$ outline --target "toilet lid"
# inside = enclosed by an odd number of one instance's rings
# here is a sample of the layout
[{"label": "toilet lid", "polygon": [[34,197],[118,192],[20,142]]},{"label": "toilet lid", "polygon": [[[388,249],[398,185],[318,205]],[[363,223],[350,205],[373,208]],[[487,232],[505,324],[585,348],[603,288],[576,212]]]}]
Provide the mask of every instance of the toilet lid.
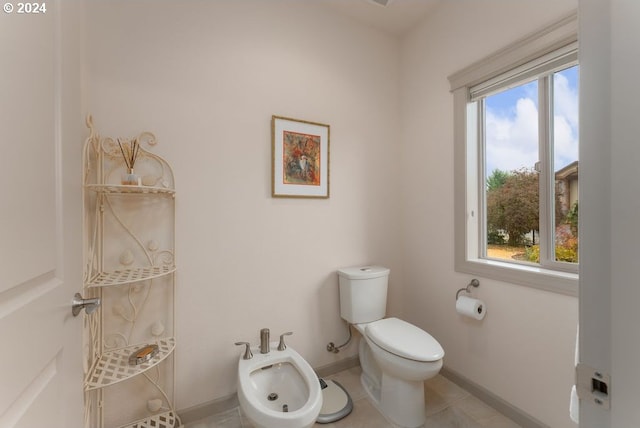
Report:
[{"label": "toilet lid", "polygon": [[392,353],[401,357],[417,361],[430,362],[439,360],[444,357],[444,351],[440,344],[427,332],[405,321],[395,318],[386,318],[367,325],[366,330],[367,337],[380,347]]}]

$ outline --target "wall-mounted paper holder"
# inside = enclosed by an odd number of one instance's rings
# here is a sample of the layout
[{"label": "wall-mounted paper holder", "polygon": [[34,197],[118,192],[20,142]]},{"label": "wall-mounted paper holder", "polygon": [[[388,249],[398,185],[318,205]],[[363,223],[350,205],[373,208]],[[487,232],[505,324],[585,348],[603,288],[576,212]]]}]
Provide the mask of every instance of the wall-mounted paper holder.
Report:
[{"label": "wall-mounted paper holder", "polygon": [[479,280],[475,279],[472,279],[468,285],[464,288],[459,289],[456,293],[456,301],[457,301],[460,294],[463,291],[469,294],[471,291],[471,287],[475,287],[476,288],[480,286]]}]

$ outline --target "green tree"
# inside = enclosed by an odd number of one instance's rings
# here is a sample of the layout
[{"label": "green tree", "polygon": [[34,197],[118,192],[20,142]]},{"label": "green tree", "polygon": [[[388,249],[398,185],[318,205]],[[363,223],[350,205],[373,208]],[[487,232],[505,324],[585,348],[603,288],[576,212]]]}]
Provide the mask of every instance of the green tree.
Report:
[{"label": "green tree", "polygon": [[497,189],[504,185],[511,173],[497,169],[494,169],[491,174],[486,181],[487,191],[489,191]]},{"label": "green tree", "polygon": [[517,246],[524,244],[524,237],[528,232],[539,230],[539,198],[538,175],[535,171],[525,168],[502,174],[495,171],[491,174],[498,180],[504,178],[504,182],[500,185],[489,188],[489,179],[487,183],[487,224],[489,231],[504,230],[508,235],[508,245]]},{"label": "green tree", "polygon": [[[487,240],[488,244],[493,244],[502,245],[506,243],[505,238],[504,231],[496,226],[499,222],[496,218],[505,214],[500,211],[495,211],[500,209],[494,206],[494,210],[489,210],[489,215],[494,217],[493,221],[489,220],[487,227]],[[494,192],[505,184],[506,181],[509,176],[509,172],[503,171],[498,169],[494,169],[486,181],[487,192]]]},{"label": "green tree", "polygon": [[578,202],[575,202],[568,213],[567,214],[565,218],[565,222],[570,225],[571,230],[574,236],[578,237]]}]

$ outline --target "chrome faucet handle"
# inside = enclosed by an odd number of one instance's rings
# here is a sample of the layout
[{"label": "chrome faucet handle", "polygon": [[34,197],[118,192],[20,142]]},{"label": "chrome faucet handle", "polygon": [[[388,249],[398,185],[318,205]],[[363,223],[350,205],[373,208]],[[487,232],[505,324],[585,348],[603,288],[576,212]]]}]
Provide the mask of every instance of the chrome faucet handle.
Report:
[{"label": "chrome faucet handle", "polygon": [[284,336],[288,336],[293,334],[293,332],[287,332],[280,335],[280,337],[279,344],[277,350],[279,351],[283,351],[286,349],[286,345],[284,340]]},{"label": "chrome faucet handle", "polygon": [[236,342],[235,345],[241,346],[239,345],[244,345],[246,346],[245,351],[243,358],[244,360],[248,360],[254,357],[251,351],[250,346],[251,346],[249,342]]}]

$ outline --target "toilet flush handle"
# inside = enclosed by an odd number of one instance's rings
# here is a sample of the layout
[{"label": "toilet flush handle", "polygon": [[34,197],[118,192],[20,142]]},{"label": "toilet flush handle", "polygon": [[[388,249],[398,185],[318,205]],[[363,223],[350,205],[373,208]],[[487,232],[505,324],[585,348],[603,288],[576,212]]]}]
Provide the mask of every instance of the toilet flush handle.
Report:
[{"label": "toilet flush handle", "polygon": [[280,335],[280,339],[279,344],[277,348],[278,351],[283,351],[286,349],[286,345],[284,341],[284,336],[292,335],[294,333],[292,332],[287,332]]},{"label": "toilet flush handle", "polygon": [[245,351],[243,358],[244,360],[248,360],[254,357],[251,351],[250,346],[251,346],[249,342],[236,342],[235,345],[244,345],[246,346]]}]

